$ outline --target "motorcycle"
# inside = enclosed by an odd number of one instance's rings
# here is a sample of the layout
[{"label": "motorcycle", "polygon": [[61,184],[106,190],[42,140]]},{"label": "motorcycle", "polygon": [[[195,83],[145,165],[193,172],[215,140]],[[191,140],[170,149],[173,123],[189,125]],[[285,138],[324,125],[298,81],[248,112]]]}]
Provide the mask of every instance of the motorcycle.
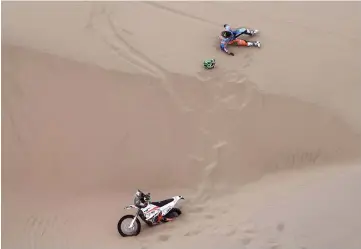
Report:
[{"label": "motorcycle", "polygon": [[[143,208],[139,208],[134,205],[128,205],[123,209],[135,209],[137,210],[135,215],[124,215],[119,221],[117,226],[119,234],[123,237],[136,236],[140,233],[141,229],[141,224],[138,218],[139,216],[144,223],[151,227],[158,224],[167,222],[177,217],[182,213],[180,209],[175,207],[176,203],[180,200],[184,200],[184,197],[179,195],[159,202],[150,202],[147,206]],[[129,222],[127,226],[127,221],[131,221]]]}]

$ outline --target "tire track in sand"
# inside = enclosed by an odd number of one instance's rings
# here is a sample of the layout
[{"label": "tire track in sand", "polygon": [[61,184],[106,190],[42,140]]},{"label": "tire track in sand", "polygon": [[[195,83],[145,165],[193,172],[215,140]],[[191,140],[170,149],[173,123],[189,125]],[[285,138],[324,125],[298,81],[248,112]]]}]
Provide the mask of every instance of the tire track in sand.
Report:
[{"label": "tire track in sand", "polygon": [[[157,76],[155,72],[148,68],[147,69],[147,65],[143,65],[143,62],[134,60],[135,59],[125,53],[129,53],[130,52],[125,49],[122,50],[118,45],[111,41],[111,39],[107,38],[107,34],[105,34],[102,32],[104,29],[100,30],[95,26],[100,23],[102,18],[106,15],[107,15],[106,10],[106,6],[102,5],[98,8],[94,5],[90,14],[88,22],[85,28],[91,30],[93,30],[97,33],[104,43],[106,43],[111,49],[113,51],[117,54],[118,58],[120,58],[126,62],[140,71],[144,71],[149,74],[152,75]],[[107,22],[107,20],[104,21]]]},{"label": "tire track in sand", "polygon": [[174,9],[158,3],[154,2],[143,2],[141,3],[146,4],[154,7],[160,9],[188,18],[198,21],[218,27],[220,24],[217,23],[200,17],[178,10]]},{"label": "tire track in sand", "polygon": [[[167,93],[180,109],[187,112],[191,111],[193,110],[186,105],[175,92],[172,86],[172,82],[168,83],[169,80],[167,76],[169,73],[167,70],[134,47],[119,33],[118,29],[122,29],[116,26],[112,12],[107,10],[106,6],[102,5],[102,11],[97,14],[106,18],[107,26],[109,27],[110,31],[115,38],[118,42],[118,44],[110,44],[111,49],[117,53],[119,57],[124,57],[124,54],[120,52],[120,47],[124,48],[123,50],[129,54],[127,57],[129,63],[136,66],[144,71],[145,69],[152,75],[160,79],[161,86]],[[92,19],[92,15],[94,18],[94,11],[90,18],[90,22]],[[106,43],[109,45],[109,42]]]}]

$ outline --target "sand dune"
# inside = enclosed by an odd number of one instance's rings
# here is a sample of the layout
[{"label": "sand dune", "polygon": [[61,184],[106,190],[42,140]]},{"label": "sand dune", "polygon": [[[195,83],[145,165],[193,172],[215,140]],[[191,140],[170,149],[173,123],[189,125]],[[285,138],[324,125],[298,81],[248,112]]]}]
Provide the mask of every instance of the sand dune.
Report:
[{"label": "sand dune", "polygon": [[[357,215],[361,208],[360,188],[361,172],[361,115],[360,31],[360,3],[325,3],[175,2],[119,2],[15,3],[7,2],[2,5],[2,148],[2,248],[75,248],[143,248],[267,248],[361,248],[361,218]],[[131,202],[136,188],[151,191],[155,200],[182,193],[187,198],[183,205],[184,214],[178,221],[150,229],[145,227],[137,238],[121,238],[116,231],[116,223],[125,212],[122,208]],[[225,22],[259,28],[263,48],[231,48],[237,56],[229,57],[218,51],[216,37]],[[204,58],[216,57],[217,68],[206,73],[200,66]]]}]

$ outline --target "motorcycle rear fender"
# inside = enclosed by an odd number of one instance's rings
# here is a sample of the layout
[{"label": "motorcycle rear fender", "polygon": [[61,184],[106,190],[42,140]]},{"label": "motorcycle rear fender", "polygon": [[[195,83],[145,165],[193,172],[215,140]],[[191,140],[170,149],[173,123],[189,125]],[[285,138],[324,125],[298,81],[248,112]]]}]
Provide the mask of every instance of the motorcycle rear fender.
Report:
[{"label": "motorcycle rear fender", "polygon": [[175,203],[182,199],[184,200],[184,197],[180,195],[176,196],[171,197],[173,198]]},{"label": "motorcycle rear fender", "polygon": [[163,216],[167,214],[176,204],[179,200],[183,199],[184,201],[184,197],[179,195],[180,196],[173,196],[173,201],[162,207],[161,208],[162,214]]}]

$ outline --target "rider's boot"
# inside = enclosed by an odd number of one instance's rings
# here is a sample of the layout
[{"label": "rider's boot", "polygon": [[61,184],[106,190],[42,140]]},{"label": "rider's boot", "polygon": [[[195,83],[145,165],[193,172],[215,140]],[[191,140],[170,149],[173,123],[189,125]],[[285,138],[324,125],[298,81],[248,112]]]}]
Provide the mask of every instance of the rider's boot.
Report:
[{"label": "rider's boot", "polygon": [[254,30],[250,29],[246,29],[245,34],[250,35],[248,36],[252,36],[258,33],[260,31],[255,29]]},{"label": "rider's boot", "polygon": [[261,47],[261,45],[259,41],[247,41],[247,46],[250,47]]}]

